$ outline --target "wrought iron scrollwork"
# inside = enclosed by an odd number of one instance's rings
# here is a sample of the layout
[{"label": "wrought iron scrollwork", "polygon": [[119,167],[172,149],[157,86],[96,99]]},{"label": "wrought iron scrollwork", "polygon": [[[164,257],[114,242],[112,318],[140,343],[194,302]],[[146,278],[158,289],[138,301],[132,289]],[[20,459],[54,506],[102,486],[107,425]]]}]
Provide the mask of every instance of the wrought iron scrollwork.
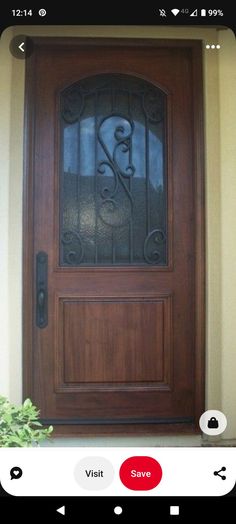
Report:
[{"label": "wrought iron scrollwork", "polygon": [[[112,227],[119,227],[125,225],[131,218],[133,203],[133,198],[129,189],[124,180],[134,176],[135,168],[132,162],[132,137],[135,123],[125,116],[112,114],[102,119],[98,129],[98,140],[107,159],[100,161],[97,169],[99,174],[105,174],[107,168],[114,177],[114,185],[112,189],[104,187],[101,192],[101,196],[103,200],[99,210],[100,216],[104,223]],[[111,152],[103,135],[103,129],[108,122],[110,130],[114,126],[113,134],[115,140],[115,144]],[[123,189],[124,195],[128,201],[125,206],[121,208],[120,204],[116,198],[119,188]],[[123,154],[128,156],[128,162],[124,169],[121,165],[120,158]],[[119,125],[115,124],[116,119],[120,120]]]},{"label": "wrought iron scrollwork", "polygon": [[143,79],[123,74],[101,74],[86,78],[66,88],[60,95],[61,143],[60,198],[60,262],[61,266],[114,265],[148,265],[165,266],[168,262],[167,236],[167,167],[165,142],[167,134],[166,102],[168,97],[161,89]]},{"label": "wrought iron scrollwork", "polygon": [[144,244],[144,257],[147,263],[150,264],[158,264],[161,256],[156,246],[161,245],[166,241],[166,236],[165,234],[162,230],[156,229],[152,231],[151,231],[146,238]]},{"label": "wrought iron scrollwork", "polygon": [[61,240],[64,250],[64,261],[69,265],[78,265],[82,262],[84,255],[84,251],[82,242],[80,236],[78,232],[67,230],[63,232]]}]

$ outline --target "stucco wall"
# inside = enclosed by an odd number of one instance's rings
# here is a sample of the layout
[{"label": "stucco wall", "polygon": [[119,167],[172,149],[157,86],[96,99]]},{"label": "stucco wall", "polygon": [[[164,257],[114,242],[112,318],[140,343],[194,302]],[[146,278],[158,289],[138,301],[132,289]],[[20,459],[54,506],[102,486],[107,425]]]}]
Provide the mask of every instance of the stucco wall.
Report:
[{"label": "stucco wall", "polygon": [[223,32],[220,39],[222,46],[219,64],[220,115],[221,169],[221,249],[220,257],[221,261],[221,287],[222,293],[221,302],[222,306],[221,315],[222,337],[221,368],[222,410],[227,416],[230,423],[226,432],[229,437],[236,437],[236,338],[235,334],[236,318],[236,99],[235,95],[236,89],[236,41],[232,32],[228,31],[224,36]]}]

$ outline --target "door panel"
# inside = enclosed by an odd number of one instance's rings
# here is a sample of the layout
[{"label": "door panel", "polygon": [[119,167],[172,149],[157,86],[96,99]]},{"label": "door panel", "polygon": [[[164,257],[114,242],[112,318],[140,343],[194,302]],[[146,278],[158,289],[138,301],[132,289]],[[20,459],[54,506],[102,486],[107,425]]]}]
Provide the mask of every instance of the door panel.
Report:
[{"label": "door panel", "polygon": [[[164,424],[179,424],[194,429],[203,407],[204,367],[203,363],[204,337],[203,262],[200,275],[197,260],[203,261],[203,217],[201,155],[201,45],[197,42],[152,42],[112,41],[107,43],[41,38],[34,41],[34,54],[27,61],[27,86],[26,103],[27,125],[27,182],[25,227],[25,392],[40,406],[42,419],[64,427],[68,435],[73,424],[81,433],[88,423],[95,432],[98,424],[138,424],[140,428],[151,423],[158,429]],[[38,296],[36,289],[36,257],[40,251],[48,255],[47,294],[47,325],[36,325]]]},{"label": "door panel", "polygon": [[168,386],[166,373],[170,368],[170,345],[169,336],[170,300],[167,296],[156,300],[148,301],[124,298],[109,300],[92,299],[80,301],[62,299],[58,322],[58,325],[64,325],[64,337],[59,334],[58,341],[60,352],[58,361],[65,364],[61,366],[61,378],[64,378],[64,387],[72,386],[74,390],[96,390],[100,383],[100,389],[120,391],[125,388],[139,389],[145,383],[152,382],[155,387],[164,383],[164,387]]}]

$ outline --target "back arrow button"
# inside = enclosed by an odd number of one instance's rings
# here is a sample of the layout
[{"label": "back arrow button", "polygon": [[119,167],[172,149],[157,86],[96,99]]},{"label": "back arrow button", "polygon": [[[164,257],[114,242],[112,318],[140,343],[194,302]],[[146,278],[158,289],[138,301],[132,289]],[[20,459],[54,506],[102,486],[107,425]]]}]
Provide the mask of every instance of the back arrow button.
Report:
[{"label": "back arrow button", "polygon": [[25,42],[23,42],[17,47],[23,52],[25,52],[25,49],[24,48]]},{"label": "back arrow button", "polygon": [[27,36],[22,34],[14,37],[13,38],[10,42],[9,48],[11,53],[15,58],[23,60],[27,58],[32,54],[33,50],[33,40]]}]

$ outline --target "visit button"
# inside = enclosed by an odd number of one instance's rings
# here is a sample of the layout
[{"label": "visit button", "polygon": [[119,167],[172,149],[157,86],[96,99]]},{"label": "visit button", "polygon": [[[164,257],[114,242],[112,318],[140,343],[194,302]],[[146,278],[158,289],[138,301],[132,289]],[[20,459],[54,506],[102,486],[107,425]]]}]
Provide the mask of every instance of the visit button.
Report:
[{"label": "visit button", "polygon": [[160,482],[162,478],[162,469],[160,465],[154,458],[146,456],[135,456],[127,459],[122,463],[119,474],[121,481],[128,489],[133,490],[150,490],[156,487]]}]

